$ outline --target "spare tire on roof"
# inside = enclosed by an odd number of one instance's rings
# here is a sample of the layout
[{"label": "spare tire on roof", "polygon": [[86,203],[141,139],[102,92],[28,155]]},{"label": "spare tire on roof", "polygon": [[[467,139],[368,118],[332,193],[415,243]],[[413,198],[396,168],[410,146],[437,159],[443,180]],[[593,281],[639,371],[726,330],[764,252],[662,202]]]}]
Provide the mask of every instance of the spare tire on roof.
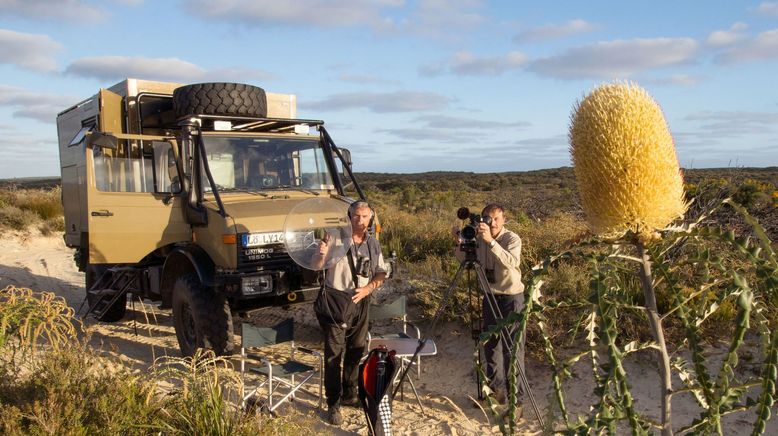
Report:
[{"label": "spare tire on roof", "polygon": [[265,91],[261,88],[255,86],[243,84],[214,82],[188,85],[176,88],[173,93],[173,106],[177,117],[192,115],[214,115],[260,117],[267,117],[267,103]]}]

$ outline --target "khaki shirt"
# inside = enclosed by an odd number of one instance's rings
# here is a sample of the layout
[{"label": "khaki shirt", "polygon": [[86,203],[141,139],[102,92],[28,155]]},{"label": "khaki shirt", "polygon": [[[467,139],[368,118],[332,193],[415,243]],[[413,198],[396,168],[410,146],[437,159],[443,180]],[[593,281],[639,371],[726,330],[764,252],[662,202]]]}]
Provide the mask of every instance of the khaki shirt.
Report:
[{"label": "khaki shirt", "polygon": [[333,266],[326,270],[325,277],[325,285],[329,288],[341,291],[349,292],[353,294],[357,287],[362,287],[368,284],[372,277],[379,273],[386,273],[388,270],[383,258],[379,242],[371,235],[367,234],[361,245],[352,243],[350,249],[355,267],[358,273],[359,261],[360,258],[364,259],[363,262],[370,262],[370,273],[369,277],[357,275],[358,284],[355,286],[349,262],[348,255],[344,256]]},{"label": "khaki shirt", "polygon": [[[476,252],[477,258],[484,270],[494,270],[495,283],[490,283],[490,289],[493,294],[514,295],[524,292],[524,286],[521,280],[520,262],[521,248],[521,238],[515,233],[504,228],[494,239],[496,243],[492,248],[481,239],[477,239]],[[460,261],[464,259],[464,253],[457,247],[454,254]]]}]

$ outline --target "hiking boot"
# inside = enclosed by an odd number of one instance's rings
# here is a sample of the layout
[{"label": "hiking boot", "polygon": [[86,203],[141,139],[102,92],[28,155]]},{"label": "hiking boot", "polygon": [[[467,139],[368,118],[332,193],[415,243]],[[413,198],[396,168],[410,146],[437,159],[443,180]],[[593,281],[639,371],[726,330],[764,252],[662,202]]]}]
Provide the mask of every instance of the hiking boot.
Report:
[{"label": "hiking boot", "polygon": [[327,415],[327,419],[328,423],[336,426],[340,426],[343,422],[343,418],[338,405],[334,405],[329,407]]},{"label": "hiking boot", "polygon": [[[523,407],[521,403],[522,402],[518,402],[515,408],[514,415],[514,425],[518,425],[522,419],[523,413]],[[507,425],[509,425],[509,419],[508,408],[506,407],[504,412],[501,415],[501,420]]]},{"label": "hiking boot", "polygon": [[361,407],[361,404],[357,394],[353,393],[354,394],[349,394],[341,398],[341,403],[343,406],[352,407],[356,408]]}]

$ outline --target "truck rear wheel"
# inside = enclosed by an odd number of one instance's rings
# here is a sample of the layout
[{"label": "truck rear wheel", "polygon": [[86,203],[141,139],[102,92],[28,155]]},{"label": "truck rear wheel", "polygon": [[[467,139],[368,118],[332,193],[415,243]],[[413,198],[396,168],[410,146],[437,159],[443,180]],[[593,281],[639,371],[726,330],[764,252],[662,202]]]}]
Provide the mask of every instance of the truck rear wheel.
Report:
[{"label": "truck rear wheel", "polygon": [[265,91],[261,88],[244,84],[215,82],[189,85],[176,88],[173,93],[173,106],[177,117],[181,117],[194,114],[258,117],[267,117],[267,103]]},{"label": "truck rear wheel", "polygon": [[[95,282],[100,279],[104,272],[108,270],[108,266],[88,264],[85,271],[85,288],[87,295],[87,299],[90,309],[98,302],[99,296],[91,293],[89,291]],[[115,322],[120,320],[125,316],[126,312],[127,301],[125,296],[120,298],[99,317],[97,319],[104,322]]]},{"label": "truck rear wheel", "polygon": [[203,287],[196,276],[188,275],[178,279],[174,284],[172,302],[172,309],[176,334],[182,355],[187,356],[193,355],[197,348],[212,349],[216,355],[232,354],[234,348],[233,339],[233,329],[231,312],[228,303],[224,297],[213,293]]}]

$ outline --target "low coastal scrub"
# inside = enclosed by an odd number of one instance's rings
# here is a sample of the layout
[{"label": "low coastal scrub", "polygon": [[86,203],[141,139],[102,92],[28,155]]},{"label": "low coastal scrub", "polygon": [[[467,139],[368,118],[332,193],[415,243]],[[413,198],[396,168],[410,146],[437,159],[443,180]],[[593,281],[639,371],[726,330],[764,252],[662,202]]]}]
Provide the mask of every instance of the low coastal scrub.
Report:
[{"label": "low coastal scrub", "polygon": [[14,187],[0,189],[0,228],[9,228],[15,230],[25,230],[32,226],[37,228],[45,235],[64,231],[63,208],[61,202],[61,188],[57,187],[50,189],[18,189]]},{"label": "low coastal scrub", "polygon": [[240,383],[228,361],[205,354],[200,354],[191,359],[166,359],[158,361],[149,373],[134,372],[91,349],[84,338],[78,339],[81,325],[63,299],[50,293],[36,293],[29,289],[10,286],[0,291],[0,435],[48,434],[55,435],[110,434],[144,435],[148,434],[273,435],[294,435],[306,433],[311,428],[303,416],[275,418],[243,412],[237,405],[236,397]]}]

